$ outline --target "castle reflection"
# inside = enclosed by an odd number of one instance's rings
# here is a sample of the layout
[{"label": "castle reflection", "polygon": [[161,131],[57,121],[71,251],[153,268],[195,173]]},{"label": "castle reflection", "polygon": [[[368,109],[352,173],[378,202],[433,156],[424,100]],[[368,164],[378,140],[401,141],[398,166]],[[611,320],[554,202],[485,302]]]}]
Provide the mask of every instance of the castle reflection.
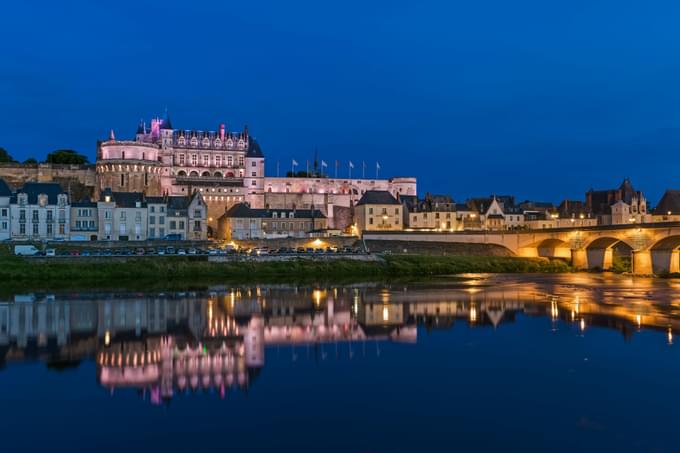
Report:
[{"label": "castle reflection", "polygon": [[[589,328],[597,326],[619,330],[626,341],[643,328],[663,331],[667,342],[671,345],[680,319],[674,313],[676,288],[652,283],[629,285],[626,280],[606,281],[579,281],[567,276],[542,281],[475,279],[456,284],[382,285],[356,285],[340,287],[299,288],[286,286],[222,287],[205,292],[157,293],[125,293],[25,294],[0,302],[0,368],[14,363],[40,360],[52,368],[74,367],[86,360],[95,360],[99,385],[112,392],[122,388],[136,389],[155,404],[172,399],[177,393],[210,389],[223,397],[231,390],[249,388],[265,364],[265,349],[283,347],[292,349],[291,360],[296,360],[296,349],[327,344],[347,345],[343,357],[352,358],[352,342],[417,342],[418,330],[451,329],[457,321],[476,327],[497,329],[521,316],[543,317],[556,329],[563,325],[585,335]],[[317,358],[328,360],[330,354],[322,353]]]}]

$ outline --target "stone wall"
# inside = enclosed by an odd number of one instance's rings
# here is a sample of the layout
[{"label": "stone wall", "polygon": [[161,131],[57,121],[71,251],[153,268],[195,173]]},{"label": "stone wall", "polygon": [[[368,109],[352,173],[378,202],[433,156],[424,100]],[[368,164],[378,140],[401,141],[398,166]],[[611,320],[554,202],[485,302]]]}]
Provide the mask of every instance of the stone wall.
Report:
[{"label": "stone wall", "polygon": [[49,164],[12,164],[2,163],[0,166],[0,178],[4,179],[12,189],[16,189],[22,186],[26,182],[58,182],[66,192],[70,193],[72,201],[77,201],[90,196],[94,193],[94,189],[96,185],[96,175],[94,165],[71,165]]}]

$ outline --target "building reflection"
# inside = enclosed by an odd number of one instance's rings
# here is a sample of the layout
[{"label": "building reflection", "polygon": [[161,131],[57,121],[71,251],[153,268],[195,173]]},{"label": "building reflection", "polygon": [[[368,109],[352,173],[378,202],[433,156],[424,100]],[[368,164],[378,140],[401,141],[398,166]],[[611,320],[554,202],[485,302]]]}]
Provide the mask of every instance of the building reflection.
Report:
[{"label": "building reflection", "polygon": [[[659,330],[670,345],[680,324],[673,314],[673,290],[669,299],[649,300],[648,293],[618,293],[584,286],[577,289],[528,283],[484,286],[472,283],[455,287],[443,285],[387,286],[373,285],[307,288],[268,286],[233,288],[214,288],[209,292],[158,293],[154,294],[121,293],[35,294],[19,295],[0,303],[0,365],[39,360],[51,368],[75,367],[85,360],[95,360],[99,385],[113,392],[122,389],[136,389],[156,404],[170,400],[177,394],[211,389],[223,397],[231,391],[247,391],[265,365],[265,349],[288,348],[349,344],[346,357],[352,358],[351,344],[355,342],[417,342],[418,326],[424,331],[455,328],[457,322],[471,327],[497,329],[516,320],[518,315],[546,317],[555,328],[568,325],[584,336],[591,327],[617,329],[627,341],[640,329]],[[324,361],[329,354],[321,354]]]}]

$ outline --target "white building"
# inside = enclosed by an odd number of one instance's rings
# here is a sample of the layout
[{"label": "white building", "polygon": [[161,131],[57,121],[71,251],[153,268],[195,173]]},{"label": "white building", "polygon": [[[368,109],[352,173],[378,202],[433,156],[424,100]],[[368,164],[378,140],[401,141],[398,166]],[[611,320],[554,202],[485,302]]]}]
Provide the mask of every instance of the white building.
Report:
[{"label": "white building", "polygon": [[98,212],[99,240],[142,241],[147,239],[147,207],[142,193],[120,192],[113,192],[109,189],[105,189],[101,194],[97,207]]},{"label": "white building", "polygon": [[12,194],[10,189],[4,180],[0,178],[0,241],[10,239],[10,201]]},{"label": "white building", "polygon": [[26,184],[10,197],[10,220],[11,238],[15,240],[65,240],[69,238],[70,220],[70,208],[67,194],[63,191],[58,183],[39,183],[31,182]]}]

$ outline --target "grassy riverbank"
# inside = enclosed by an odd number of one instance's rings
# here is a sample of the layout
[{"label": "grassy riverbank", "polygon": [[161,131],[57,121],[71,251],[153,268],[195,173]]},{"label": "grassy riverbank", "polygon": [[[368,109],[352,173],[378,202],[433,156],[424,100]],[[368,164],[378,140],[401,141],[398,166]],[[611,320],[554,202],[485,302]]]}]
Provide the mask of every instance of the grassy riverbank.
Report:
[{"label": "grassy riverbank", "polygon": [[431,256],[388,256],[380,261],[322,260],[299,259],[290,261],[245,261],[216,263],[187,258],[133,258],[123,261],[110,259],[34,260],[5,255],[0,257],[0,281],[3,287],[48,288],[122,287],[133,288],[163,285],[186,286],[249,281],[286,282],[335,281],[430,277],[466,273],[513,273],[566,272],[571,269],[563,261],[506,257],[460,256],[435,257]]}]

